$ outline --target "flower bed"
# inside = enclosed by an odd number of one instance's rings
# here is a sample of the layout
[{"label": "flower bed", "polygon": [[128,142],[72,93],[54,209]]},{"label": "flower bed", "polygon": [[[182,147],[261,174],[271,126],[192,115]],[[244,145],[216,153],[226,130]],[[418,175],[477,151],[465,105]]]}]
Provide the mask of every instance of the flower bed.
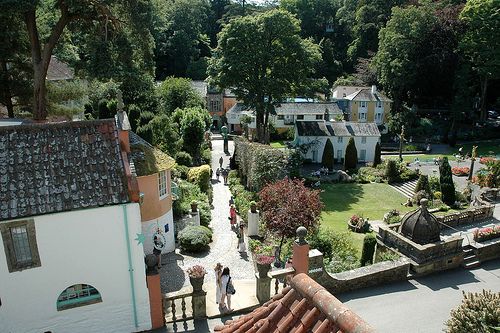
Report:
[{"label": "flower bed", "polygon": [[453,175],[458,176],[467,176],[469,174],[470,168],[468,167],[453,167],[451,170],[453,174]]},{"label": "flower bed", "polygon": [[481,157],[480,159],[480,163],[483,164],[488,164],[486,163],[491,162],[495,161],[495,158],[493,157]]},{"label": "flower bed", "polygon": [[479,228],[475,230],[473,236],[475,241],[479,242],[488,240],[500,237],[500,225],[496,225],[492,227],[480,228]]}]

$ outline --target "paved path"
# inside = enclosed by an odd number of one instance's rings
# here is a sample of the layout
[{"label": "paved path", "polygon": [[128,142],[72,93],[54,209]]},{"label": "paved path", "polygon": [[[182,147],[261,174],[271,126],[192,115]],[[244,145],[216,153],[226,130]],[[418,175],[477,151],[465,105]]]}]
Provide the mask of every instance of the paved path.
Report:
[{"label": "paved path", "polygon": [[371,325],[379,332],[390,333],[437,333],[443,331],[445,322],[449,317],[450,310],[455,308],[462,302],[462,291],[471,292],[479,292],[483,289],[488,289],[496,292],[500,291],[500,259],[481,264],[481,267],[473,270],[457,269],[412,280],[360,290],[335,296],[339,299]]},{"label": "paved path", "polygon": [[[213,231],[213,241],[208,252],[193,256],[180,252],[172,253],[163,256],[163,267],[160,272],[161,278],[162,292],[168,292],[177,291],[185,287],[190,285],[188,275],[184,272],[188,267],[198,264],[203,266],[207,269],[208,273],[205,277],[205,284],[209,283],[213,284],[215,280],[213,268],[217,262],[230,268],[231,274],[234,280],[243,279],[254,279],[254,266],[251,258],[246,255],[240,255],[237,249],[237,238],[235,232],[231,231],[230,224],[228,219],[229,213],[229,208],[230,192],[228,186],[224,185],[220,176],[221,183],[212,178],[214,200],[213,201],[212,220],[210,226]],[[215,176],[215,171],[219,165],[219,158],[222,156],[224,160],[224,167],[229,169],[229,156],[223,153],[223,140],[213,140],[212,161],[212,168]],[[229,140],[229,151],[233,151],[233,142]],[[248,242],[246,238],[245,241],[248,248]]]}]

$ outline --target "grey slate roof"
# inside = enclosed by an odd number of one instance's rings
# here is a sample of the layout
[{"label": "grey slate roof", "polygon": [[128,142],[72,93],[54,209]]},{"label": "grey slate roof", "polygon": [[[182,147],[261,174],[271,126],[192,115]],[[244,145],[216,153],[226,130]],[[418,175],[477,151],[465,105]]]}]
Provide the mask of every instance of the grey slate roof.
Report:
[{"label": "grey slate roof", "polygon": [[[305,103],[289,102],[285,102],[276,107],[276,115],[289,115],[312,114],[318,114],[323,115],[327,110],[330,116],[342,115],[342,112],[336,103],[315,103],[311,102]],[[237,103],[227,112],[236,113],[240,113],[244,111],[254,111],[242,103]]]},{"label": "grey slate roof", "polygon": [[296,124],[299,137],[300,136],[372,136],[379,137],[380,133],[376,124],[374,123],[365,123],[343,122],[306,121],[297,121]]},{"label": "grey slate roof", "polygon": [[357,91],[345,97],[345,99],[347,99],[353,101],[384,101],[391,102],[391,100],[383,94],[377,91],[374,95],[371,91],[371,88],[364,88],[362,89]]},{"label": "grey slate roof", "polygon": [[114,120],[105,120],[70,122],[51,124],[34,124],[0,127],[0,221],[38,215],[118,204],[129,202],[127,182]]}]

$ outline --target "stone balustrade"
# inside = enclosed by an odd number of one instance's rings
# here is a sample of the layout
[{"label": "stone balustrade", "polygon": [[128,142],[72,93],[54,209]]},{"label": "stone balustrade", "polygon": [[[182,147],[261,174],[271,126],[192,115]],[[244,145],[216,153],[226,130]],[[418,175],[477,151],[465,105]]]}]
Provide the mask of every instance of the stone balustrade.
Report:
[{"label": "stone balustrade", "polygon": [[435,216],[440,225],[441,230],[450,226],[456,228],[465,225],[472,224],[478,221],[493,217],[494,207],[493,205],[488,204],[488,205],[470,208],[464,211],[449,214],[442,216]]},{"label": "stone balustrade", "polygon": [[[202,318],[206,317],[206,292],[202,290],[194,292],[190,290],[183,289],[179,291],[168,293],[163,295],[163,310],[165,315],[169,317],[168,321],[174,322],[178,320],[182,320]],[[187,303],[190,298],[191,304]],[[181,310],[177,310],[179,306]]]}]

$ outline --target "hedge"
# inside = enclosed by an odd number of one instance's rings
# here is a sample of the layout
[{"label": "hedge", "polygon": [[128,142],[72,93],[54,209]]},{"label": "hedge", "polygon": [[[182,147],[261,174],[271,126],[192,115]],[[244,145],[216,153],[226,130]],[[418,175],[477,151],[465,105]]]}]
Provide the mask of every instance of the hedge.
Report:
[{"label": "hedge", "polygon": [[190,168],[189,172],[188,173],[188,181],[189,181],[198,185],[201,191],[206,193],[208,190],[210,182],[210,169],[211,169],[209,165],[202,165],[202,166]]},{"label": "hedge", "polygon": [[177,164],[189,167],[192,166],[193,162],[191,155],[189,153],[182,151],[181,151],[177,153],[176,152],[175,159],[177,163]]},{"label": "hedge", "polygon": [[376,237],[374,233],[368,233],[364,238],[362,253],[360,263],[361,261],[361,266],[364,266],[368,264],[372,264],[375,250],[376,243]]},{"label": "hedge", "polygon": [[197,252],[204,251],[212,240],[212,232],[209,228],[202,226],[188,226],[179,232],[178,237],[180,244],[182,249],[188,252]]}]

